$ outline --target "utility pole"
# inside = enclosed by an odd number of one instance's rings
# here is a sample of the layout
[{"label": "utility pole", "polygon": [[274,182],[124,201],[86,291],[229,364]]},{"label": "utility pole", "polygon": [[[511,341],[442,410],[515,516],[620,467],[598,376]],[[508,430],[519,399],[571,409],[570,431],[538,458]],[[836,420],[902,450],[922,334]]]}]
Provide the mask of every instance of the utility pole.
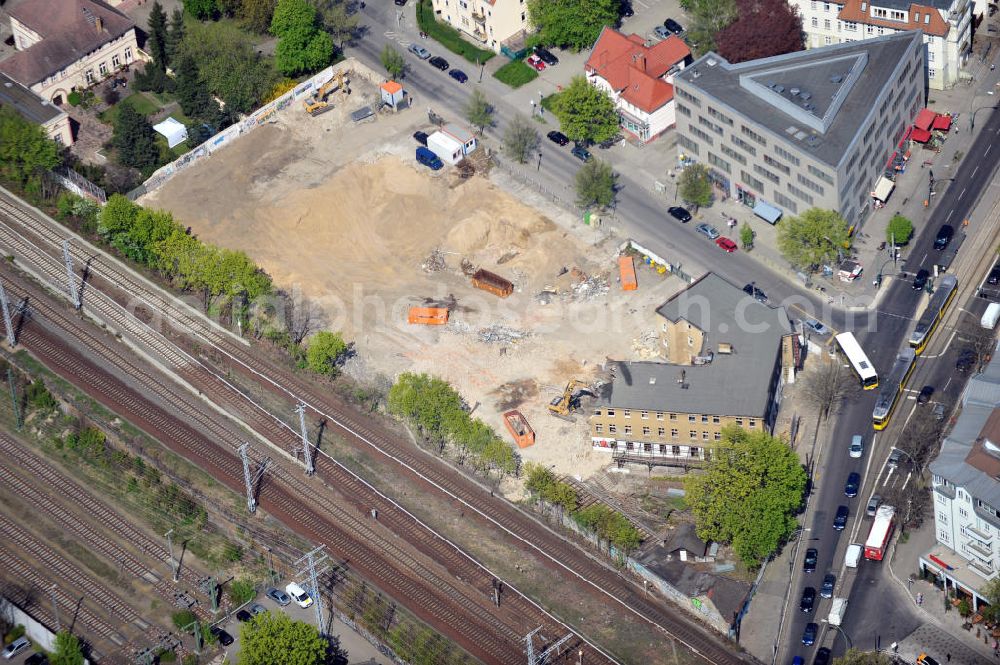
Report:
[{"label": "utility pole", "polygon": [[306,475],[313,475],[315,471],[311,447],[310,448],[305,419],[305,413],[306,405],[300,402],[295,409],[299,416],[305,471]]},{"label": "utility pole", "polygon": [[61,626],[56,595],[57,584],[53,583],[50,588],[50,594],[54,616],[56,631],[56,633],[61,632]]},{"label": "utility pole", "polygon": [[19,432],[23,425],[23,421],[17,397],[17,393],[12,368],[8,365],[7,372],[7,376],[12,403],[12,407],[15,418],[16,428]]},{"label": "utility pole", "polygon": [[[542,652],[536,655],[533,643],[533,637],[541,630],[541,626],[532,631],[524,638],[526,645],[526,649],[528,660],[528,665],[542,665],[548,662],[549,656],[559,651],[562,645],[569,641],[573,637],[572,633],[567,634],[555,642]],[[582,658],[582,649],[580,653],[580,658]]]},{"label": "utility pole", "polygon": [[75,309],[79,310],[82,305],[80,298],[79,292],[76,286],[73,268],[73,262],[68,239],[64,239],[63,246],[64,263],[66,268],[68,284],[68,291],[70,299],[73,304]]},{"label": "utility pole", "polygon": [[244,443],[238,450],[243,464],[244,476],[247,495],[247,504],[248,510],[251,514],[255,513],[257,505],[255,494],[255,486],[266,470],[271,458],[264,458],[257,470],[251,474],[249,455],[248,454],[250,447],[249,443]]},{"label": "utility pole", "polygon": [[173,529],[170,529],[165,535],[167,540],[169,556],[173,582],[178,582],[179,576],[179,563],[174,556],[172,544],[172,537]]},{"label": "utility pole", "polygon": [[309,591],[314,601],[315,612],[318,631],[323,635],[327,635],[323,621],[323,603],[318,581],[319,577],[330,569],[329,556],[324,552],[325,546],[321,545],[297,560],[294,565],[298,570],[297,578],[303,578],[307,573],[311,584]]},{"label": "utility pole", "polygon": [[6,329],[6,334],[7,342],[10,347],[16,346],[16,340],[11,318],[8,302],[2,281],[0,281],[0,307],[2,307],[2,312]]}]

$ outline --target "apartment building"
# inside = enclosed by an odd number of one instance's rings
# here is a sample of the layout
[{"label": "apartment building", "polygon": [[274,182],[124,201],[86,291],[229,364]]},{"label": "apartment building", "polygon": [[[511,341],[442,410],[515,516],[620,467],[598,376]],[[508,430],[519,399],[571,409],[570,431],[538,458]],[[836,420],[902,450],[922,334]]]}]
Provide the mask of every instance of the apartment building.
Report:
[{"label": "apartment building", "polygon": [[128,65],[139,57],[135,26],[130,18],[99,0],[26,0],[8,10],[17,53],[0,63],[0,71],[46,100],[62,106],[71,91],[89,88],[114,72]]},{"label": "apartment building", "polygon": [[473,42],[497,52],[504,51],[511,55],[523,49],[529,23],[527,4],[526,0],[432,0],[432,6],[438,18],[468,36]]},{"label": "apartment building", "polygon": [[786,310],[762,305],[714,273],[709,273],[656,309],[661,321],[660,340],[663,355],[671,362],[616,362],[611,365],[612,380],[602,389],[589,420],[593,449],[612,453],[616,459],[640,462],[651,460],[683,466],[698,465],[706,459],[725,426],[736,425],[752,430],[771,431],[779,404],[786,345],[792,343],[791,327]]},{"label": "apartment building", "polygon": [[836,210],[853,226],[861,225],[873,208],[873,191],[916,114],[925,104],[922,34],[917,30],[874,39],[830,46],[734,64],[714,53],[707,54],[674,76],[676,123],[680,162],[703,162],[721,195],[734,197],[773,224],[785,213],[798,214],[812,207]]},{"label": "apartment building", "polygon": [[960,79],[960,72],[967,62],[972,50],[975,4],[972,0],[927,0],[918,4],[907,0],[846,0],[842,2],[825,2],[821,0],[789,0],[797,8],[802,16],[807,48],[812,48],[873,38],[913,30],[921,30],[926,48],[926,73],[929,87],[935,89],[951,89]]},{"label": "apartment building", "polygon": [[6,106],[12,108],[25,119],[41,126],[46,132],[49,137],[61,146],[69,146],[73,144],[74,138],[68,114],[50,102],[39,97],[30,90],[0,72],[0,107]]},{"label": "apartment building", "polygon": [[934,576],[950,591],[954,590],[969,600],[974,609],[986,601],[979,589],[1000,571],[1000,447],[1000,356],[995,354],[985,371],[971,379],[962,398],[962,410],[952,430],[942,443],[940,454],[929,466],[932,476],[934,520],[937,544],[920,558],[920,569]]},{"label": "apartment building", "polygon": [[673,75],[692,61],[691,52],[683,40],[673,35],[648,47],[644,38],[636,34],[626,35],[610,27],[604,27],[585,65],[585,71],[588,82],[609,94],[618,110],[620,128],[644,144],[654,139],[675,124]]}]

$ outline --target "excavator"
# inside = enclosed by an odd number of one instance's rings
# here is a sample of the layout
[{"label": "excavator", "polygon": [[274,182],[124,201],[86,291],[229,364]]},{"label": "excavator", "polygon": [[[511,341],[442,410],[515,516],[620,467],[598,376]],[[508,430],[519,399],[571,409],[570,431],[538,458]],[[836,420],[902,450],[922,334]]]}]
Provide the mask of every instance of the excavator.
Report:
[{"label": "excavator", "polygon": [[574,379],[567,383],[562,395],[553,399],[548,406],[549,411],[554,415],[565,418],[569,417],[572,410],[579,406],[579,399],[582,394],[592,394],[592,389],[588,383]]},{"label": "excavator", "polygon": [[349,95],[351,91],[349,87],[350,82],[345,73],[341,71],[334,76],[320,87],[313,96],[303,101],[304,108],[311,116],[317,116],[325,112],[334,108],[333,104],[326,101],[329,95],[338,90],[340,90]]}]

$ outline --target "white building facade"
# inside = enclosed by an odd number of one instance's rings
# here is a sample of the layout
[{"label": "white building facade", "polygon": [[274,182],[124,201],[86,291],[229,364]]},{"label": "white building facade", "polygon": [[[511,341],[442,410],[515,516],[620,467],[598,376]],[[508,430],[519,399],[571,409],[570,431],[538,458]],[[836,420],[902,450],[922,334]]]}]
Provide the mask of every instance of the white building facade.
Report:
[{"label": "white building facade", "polygon": [[504,46],[509,46],[513,52],[523,47],[523,38],[529,26],[527,0],[433,0],[432,5],[437,18],[450,25],[471,38],[474,43],[499,53]]}]

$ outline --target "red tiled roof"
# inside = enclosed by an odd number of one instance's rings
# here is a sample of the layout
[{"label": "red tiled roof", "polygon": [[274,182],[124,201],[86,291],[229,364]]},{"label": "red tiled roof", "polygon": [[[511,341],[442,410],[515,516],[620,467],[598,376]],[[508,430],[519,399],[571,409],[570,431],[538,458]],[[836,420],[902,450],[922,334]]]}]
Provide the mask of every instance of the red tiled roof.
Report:
[{"label": "red tiled roof", "polygon": [[635,67],[629,67],[629,81],[627,86],[621,93],[621,97],[630,103],[650,114],[674,98],[674,87],[661,79],[652,77]]},{"label": "red tiled roof", "polygon": [[[99,0],[26,0],[8,11],[10,16],[41,36],[43,40],[26,49],[18,52],[0,64],[0,70],[24,85],[30,86],[61,70],[104,44],[117,38],[134,28],[133,20]],[[101,23],[101,30],[97,29],[97,18]]]},{"label": "red tiled roof", "polygon": [[[949,23],[941,17],[940,12],[935,8],[918,4],[911,4],[907,10],[907,21],[895,21],[871,17],[871,0],[845,0],[843,8],[838,15],[838,20],[890,28],[901,31],[920,29],[926,34],[943,37],[948,34],[950,27]],[[866,9],[861,9],[863,2]]]},{"label": "red tiled roof", "polygon": [[609,27],[605,27],[595,45],[585,65],[586,71],[601,77],[627,101],[647,112],[652,112],[673,98],[673,86],[661,79],[672,67],[690,57],[690,50],[680,37],[672,36],[648,48],[643,37],[633,34],[628,36]]}]

